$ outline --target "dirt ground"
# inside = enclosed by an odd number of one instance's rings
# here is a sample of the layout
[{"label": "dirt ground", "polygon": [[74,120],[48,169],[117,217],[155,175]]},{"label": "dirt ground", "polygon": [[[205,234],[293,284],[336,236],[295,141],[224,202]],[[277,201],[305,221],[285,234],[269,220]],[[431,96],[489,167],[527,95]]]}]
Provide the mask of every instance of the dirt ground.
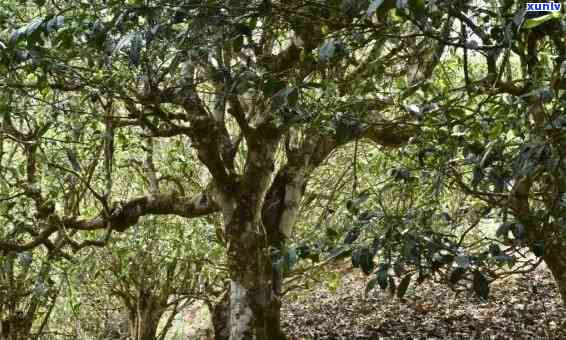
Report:
[{"label": "dirt ground", "polygon": [[[492,284],[490,296],[487,301],[480,300],[471,293],[455,293],[446,286],[428,281],[417,286],[412,282],[403,301],[391,296],[389,292],[376,288],[364,298],[365,278],[358,270],[335,269],[341,277],[340,284],[333,292],[324,283],[311,289],[294,291],[283,299],[282,320],[284,329],[291,339],[439,339],[566,339],[566,308],[561,306],[558,292],[548,270],[541,268],[531,273],[514,277]],[[173,339],[211,339],[210,315],[205,305],[195,305],[179,322],[185,326]]]},{"label": "dirt ground", "polygon": [[288,335],[293,339],[562,339],[566,339],[566,309],[561,306],[558,292],[547,269],[542,268],[528,274],[509,278],[502,282],[492,284],[490,298],[485,302],[468,293],[456,294],[444,285],[426,282],[418,286],[410,286],[403,302],[391,296],[388,291],[381,291],[378,287],[364,299],[364,277],[356,270],[343,275],[340,286],[334,293],[324,287],[294,293],[285,300],[283,307],[283,324]]}]

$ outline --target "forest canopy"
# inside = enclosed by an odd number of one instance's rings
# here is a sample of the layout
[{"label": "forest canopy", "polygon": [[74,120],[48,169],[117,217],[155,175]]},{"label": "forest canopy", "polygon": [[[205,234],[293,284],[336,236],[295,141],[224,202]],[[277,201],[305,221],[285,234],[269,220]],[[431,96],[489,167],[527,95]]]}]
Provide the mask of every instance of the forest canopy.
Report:
[{"label": "forest canopy", "polygon": [[409,287],[431,280],[442,282],[455,291],[469,291],[481,299],[489,299],[492,282],[533,270],[543,262],[549,269],[566,304],[566,21],[563,8],[556,12],[529,12],[525,1],[323,0],[290,1],[150,0],[4,0],[0,6],[0,340],[90,338],[166,339],[177,313],[198,302],[210,308],[215,339],[286,339],[281,323],[281,302],[287,292],[313,282],[337,280],[330,267],[345,260],[366,275],[365,294],[375,289],[389,289],[401,302]]}]

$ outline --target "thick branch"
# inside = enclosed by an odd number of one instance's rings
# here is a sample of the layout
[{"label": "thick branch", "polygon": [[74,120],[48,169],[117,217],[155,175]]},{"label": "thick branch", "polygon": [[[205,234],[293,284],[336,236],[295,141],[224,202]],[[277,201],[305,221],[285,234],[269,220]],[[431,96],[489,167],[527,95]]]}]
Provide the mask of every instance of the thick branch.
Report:
[{"label": "thick branch", "polygon": [[113,208],[108,221],[102,216],[90,219],[63,219],[63,225],[68,228],[83,230],[94,230],[107,228],[107,221],[113,230],[124,231],[129,227],[137,223],[140,217],[147,215],[175,215],[190,218],[202,216],[218,211],[219,207],[213,198],[211,192],[205,192],[192,197],[179,197],[177,193],[158,194],[145,196],[137,198]]},{"label": "thick branch", "polygon": [[371,124],[362,134],[361,137],[372,141],[380,145],[387,147],[398,147],[406,144],[411,137],[415,136],[418,131],[418,126],[406,123],[386,122],[382,122],[378,123]]},{"label": "thick branch", "polygon": [[24,243],[9,241],[0,241],[0,250],[9,251],[23,251],[31,249],[43,244],[49,248],[50,244],[49,237],[58,231],[60,227],[77,230],[96,230],[109,228],[121,232],[137,223],[140,217],[147,215],[175,215],[190,218],[198,217],[210,214],[220,210],[213,196],[212,184],[208,186],[209,190],[192,197],[182,197],[176,193],[158,194],[139,197],[113,208],[108,219],[104,219],[103,215],[89,219],[78,219],[74,217],[60,217],[54,214],[47,218],[46,227],[31,240]]}]

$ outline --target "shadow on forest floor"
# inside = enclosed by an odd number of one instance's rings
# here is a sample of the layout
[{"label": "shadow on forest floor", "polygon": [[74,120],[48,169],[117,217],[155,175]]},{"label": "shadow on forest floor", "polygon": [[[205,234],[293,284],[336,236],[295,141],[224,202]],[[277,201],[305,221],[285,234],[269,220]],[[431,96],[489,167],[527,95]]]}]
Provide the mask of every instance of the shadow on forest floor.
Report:
[{"label": "shadow on forest floor", "polygon": [[446,286],[430,282],[426,282],[416,287],[411,284],[403,302],[391,296],[388,291],[381,291],[378,287],[364,299],[365,277],[357,271],[344,274],[339,288],[333,293],[324,287],[294,292],[293,296],[285,297],[282,314],[284,328],[291,339],[560,339],[566,339],[566,309],[560,305],[559,293],[555,286],[550,273],[547,269],[541,268],[531,273],[509,278],[504,281],[492,284],[490,297],[487,301],[483,301],[466,292],[457,295]]}]

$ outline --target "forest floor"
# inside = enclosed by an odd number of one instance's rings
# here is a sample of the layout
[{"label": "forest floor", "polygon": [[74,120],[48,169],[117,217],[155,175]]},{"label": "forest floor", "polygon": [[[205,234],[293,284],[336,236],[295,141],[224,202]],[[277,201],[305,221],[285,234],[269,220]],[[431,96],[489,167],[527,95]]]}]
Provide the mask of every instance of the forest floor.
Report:
[{"label": "forest floor", "polygon": [[558,291],[548,270],[542,267],[533,272],[508,278],[492,284],[489,300],[483,301],[468,292],[456,294],[445,285],[428,282],[415,286],[412,282],[403,302],[378,287],[364,297],[365,279],[359,270],[349,271],[343,276],[339,287],[333,292],[323,285],[310,290],[294,291],[283,303],[282,320],[286,333],[293,339],[562,339],[566,339],[566,308],[561,307]]},{"label": "forest floor", "polygon": [[[460,339],[566,339],[566,308],[561,306],[558,291],[548,270],[542,266],[533,272],[508,278],[492,284],[489,299],[484,302],[467,291],[457,294],[444,285],[432,282],[424,282],[417,286],[412,281],[403,302],[377,287],[364,298],[366,277],[358,270],[349,269],[349,263],[333,269],[340,285],[330,288],[326,282],[309,289],[294,290],[284,298],[282,309],[282,322],[286,333],[292,340],[313,339],[377,339],[431,339],[445,340]],[[190,314],[184,314],[185,321],[180,323],[189,326],[170,339],[212,339],[206,335],[211,333],[210,315],[206,306],[197,305]]]}]

